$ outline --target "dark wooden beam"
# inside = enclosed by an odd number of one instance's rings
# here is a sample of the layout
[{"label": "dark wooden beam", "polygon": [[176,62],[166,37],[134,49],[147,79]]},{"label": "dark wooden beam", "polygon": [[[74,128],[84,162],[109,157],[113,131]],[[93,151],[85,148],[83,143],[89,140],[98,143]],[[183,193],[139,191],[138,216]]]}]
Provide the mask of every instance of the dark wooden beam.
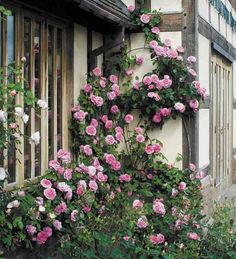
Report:
[{"label": "dark wooden beam", "polygon": [[[144,5],[142,5],[143,8],[147,8],[147,9],[151,10],[151,0],[144,0]],[[135,0],[135,4],[136,8],[140,8],[139,0]]]},{"label": "dark wooden beam", "polygon": [[170,14],[164,14],[162,17],[162,21],[159,27],[160,27],[161,31],[165,32],[172,31],[182,31],[183,27],[183,14],[181,13],[172,13]]},{"label": "dark wooden beam", "polygon": [[[224,52],[225,53],[224,56],[232,62],[232,59],[236,60],[236,49],[232,44],[228,42],[224,36],[222,35],[216,30],[207,22],[201,17],[199,15],[198,20],[198,30],[200,34],[206,38],[211,42],[217,44]],[[223,53],[221,53],[219,54],[223,55]]]},{"label": "dark wooden beam", "polygon": [[[190,163],[194,163],[198,165],[199,155],[199,118],[197,113],[192,116],[186,117],[183,120],[183,131],[182,135],[183,153],[183,166],[186,167]],[[186,48],[185,55],[186,57],[191,55],[198,56],[198,48],[197,43],[195,19],[196,15],[195,0],[182,0],[183,14],[183,19],[182,42],[182,46]],[[195,67],[195,69],[198,73],[198,67]]]}]

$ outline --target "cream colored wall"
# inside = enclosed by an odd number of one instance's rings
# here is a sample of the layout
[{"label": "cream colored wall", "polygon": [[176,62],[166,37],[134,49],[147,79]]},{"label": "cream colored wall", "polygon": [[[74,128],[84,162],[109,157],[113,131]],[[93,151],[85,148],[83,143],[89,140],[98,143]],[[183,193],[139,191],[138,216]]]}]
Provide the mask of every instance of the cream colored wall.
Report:
[{"label": "cream colored wall", "polygon": [[74,29],[74,103],[76,103],[76,101],[79,95],[80,89],[82,89],[85,83],[86,83],[87,65],[87,28],[77,24],[75,24]]},{"label": "cream colored wall", "polygon": [[198,34],[199,56],[198,55],[199,69],[199,80],[202,86],[203,87],[207,89],[207,94],[209,94],[210,84],[209,80],[210,76],[210,50],[211,46],[210,45],[210,41],[206,38],[200,34]]},{"label": "cream colored wall", "polygon": [[236,145],[236,109],[234,109],[233,112],[233,146],[235,149]]},{"label": "cream colored wall", "polygon": [[209,0],[201,0],[199,1],[198,2],[198,11],[200,16],[205,20],[209,22],[209,11],[210,7]]},{"label": "cream colored wall", "polygon": [[209,165],[209,123],[209,109],[200,109],[199,114],[199,168],[205,167],[205,166]]},{"label": "cream colored wall", "polygon": [[[182,154],[182,122],[179,118],[178,120],[171,120],[167,122],[164,126],[162,130],[154,130],[153,132],[149,132],[150,136],[154,138],[158,139],[162,142],[164,146],[163,150],[163,154],[167,157],[170,163],[175,162],[176,156],[178,153]],[[140,66],[135,69],[135,76],[138,76],[140,81],[147,72],[150,72],[153,68],[152,62],[150,60],[150,54],[148,50],[139,49],[141,50],[135,50],[130,53],[140,56],[139,55],[144,57],[144,64]],[[145,39],[143,33],[132,33],[131,36],[131,42],[130,49],[142,48],[144,45],[144,41]],[[172,45],[175,47],[181,45],[182,38],[181,36],[181,32],[170,33],[162,32],[160,36],[162,39],[169,38],[172,40]],[[138,120],[136,114],[136,123]],[[181,163],[179,163],[178,166],[181,167]]]},{"label": "cream colored wall", "polygon": [[131,5],[135,6],[135,0],[122,0],[123,3],[127,6]]},{"label": "cream colored wall", "polygon": [[178,12],[182,11],[182,0],[151,0],[151,9],[154,10],[159,10],[161,7],[161,11],[164,12]]},{"label": "cream colored wall", "polygon": [[[102,46],[103,46],[103,34],[93,31],[92,34],[92,49],[94,50]],[[103,60],[103,56],[102,54],[97,57],[97,66],[101,68],[102,68]]]}]

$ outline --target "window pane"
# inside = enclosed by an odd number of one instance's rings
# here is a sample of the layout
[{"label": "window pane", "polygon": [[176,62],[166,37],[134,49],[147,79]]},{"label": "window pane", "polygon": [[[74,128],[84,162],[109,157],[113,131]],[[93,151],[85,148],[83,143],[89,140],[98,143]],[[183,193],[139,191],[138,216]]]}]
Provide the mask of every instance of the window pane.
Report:
[{"label": "window pane", "polygon": [[[40,80],[40,76],[41,72],[40,70],[41,44],[41,24],[38,22],[35,23],[34,38],[34,44],[33,48],[34,52],[34,81],[35,97],[39,99],[41,98],[40,84],[41,84]],[[41,159],[41,144],[37,144],[39,145],[35,145],[35,176],[39,176],[41,173],[40,163]],[[35,132],[39,131],[40,133],[41,131],[41,109],[37,111],[35,111]]]},{"label": "window pane", "polygon": [[62,146],[62,31],[61,29],[57,29],[57,149],[60,149]]},{"label": "window pane", "polygon": [[[7,65],[13,65],[14,59],[14,54],[15,56],[14,49],[15,41],[14,34],[15,20],[14,16],[8,16],[7,19],[7,40],[6,44],[7,46],[7,50],[6,57]],[[11,139],[11,136],[9,140],[11,144],[10,145],[8,148],[8,166],[9,178],[9,182],[15,182],[16,180],[16,175],[15,166],[16,156],[15,149],[14,138]],[[13,82],[14,80],[14,78],[10,77],[9,76],[9,80]]]},{"label": "window pane", "polygon": [[[31,28],[30,19],[26,18],[24,20],[24,55],[26,59],[26,61],[24,65],[24,79],[25,77],[24,87],[26,90],[30,90],[30,56],[31,36],[31,32],[30,34]],[[25,179],[27,179],[31,177],[31,145],[29,144],[29,140],[25,138],[24,141],[24,169]],[[25,124],[24,129],[24,133],[28,136],[32,135],[31,134],[31,115],[30,118],[27,124]],[[26,114],[30,115],[30,108],[26,103],[24,108]]]},{"label": "window pane", "polygon": [[49,160],[53,159],[54,157],[53,143],[54,135],[54,125],[53,121],[54,107],[53,80],[54,82],[53,71],[53,47],[54,43],[53,39],[54,31],[52,26],[49,26],[48,29],[48,124],[49,122],[48,129],[48,140]]}]

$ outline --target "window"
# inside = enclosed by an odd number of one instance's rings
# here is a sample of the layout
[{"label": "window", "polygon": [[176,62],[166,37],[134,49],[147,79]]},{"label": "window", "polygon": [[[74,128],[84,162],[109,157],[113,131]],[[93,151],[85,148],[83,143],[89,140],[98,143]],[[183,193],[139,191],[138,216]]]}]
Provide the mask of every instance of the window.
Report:
[{"label": "window", "polygon": [[2,65],[12,64],[17,56],[19,60],[23,55],[26,59],[24,67],[24,88],[30,90],[36,98],[46,100],[48,104],[48,109],[44,110],[37,108],[33,109],[26,105],[23,100],[17,99],[24,108],[25,113],[29,115],[29,120],[27,124],[21,126],[23,132],[28,136],[39,130],[41,137],[40,145],[30,144],[27,138],[20,145],[20,152],[15,152],[15,146],[5,151],[8,156],[4,159],[0,159],[0,163],[7,167],[10,174],[10,178],[8,184],[13,185],[18,184],[22,185],[24,181],[39,176],[44,173],[47,168],[48,160],[56,158],[57,149],[62,148],[63,139],[62,128],[62,123],[64,114],[63,103],[65,83],[65,73],[63,73],[65,66],[64,44],[65,32],[64,26],[51,20],[23,10],[17,10],[14,14],[3,21],[0,27],[0,56]]}]

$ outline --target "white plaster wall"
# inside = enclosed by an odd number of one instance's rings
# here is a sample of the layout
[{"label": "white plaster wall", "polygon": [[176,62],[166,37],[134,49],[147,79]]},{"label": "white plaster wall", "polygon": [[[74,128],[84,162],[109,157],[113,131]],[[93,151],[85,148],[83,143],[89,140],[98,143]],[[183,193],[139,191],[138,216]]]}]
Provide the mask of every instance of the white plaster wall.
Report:
[{"label": "white plaster wall", "polygon": [[[233,72],[232,70],[233,74],[233,98],[236,99],[236,86],[235,88],[236,80],[236,62],[234,61],[232,66]],[[235,129],[236,131],[236,128]]]},{"label": "white plaster wall", "polygon": [[208,165],[209,163],[209,109],[200,109],[199,114],[199,168],[201,168]]},{"label": "white plaster wall", "polygon": [[203,87],[207,89],[207,94],[209,94],[210,84],[209,80],[210,70],[209,61],[210,63],[210,44],[209,40],[200,34],[198,34],[199,53],[198,59],[199,65],[199,80],[202,86]]},{"label": "white plaster wall", "polygon": [[236,145],[236,109],[234,109],[233,112],[233,146],[235,149]]},{"label": "white plaster wall", "polygon": [[198,1],[198,9],[199,15],[207,21],[209,21],[209,9],[210,11],[209,6],[210,8],[209,4],[209,0],[202,0]]},{"label": "white plaster wall", "polygon": [[220,17],[220,32],[226,39],[226,24],[225,20],[221,15]]},{"label": "white plaster wall", "polygon": [[218,31],[219,31],[219,24],[218,13],[216,9],[211,5],[210,6],[211,21],[211,25]]},{"label": "white plaster wall", "polygon": [[131,5],[135,6],[135,0],[122,0],[123,3],[127,6]]},{"label": "white plaster wall", "polygon": [[[181,118],[177,120],[171,120],[167,122],[164,126],[162,130],[155,130],[149,133],[152,138],[156,138],[162,142],[164,146],[162,151],[169,161],[169,163],[175,162],[176,157],[178,153],[182,154],[182,123]],[[135,72],[135,76],[138,76],[140,81],[146,73],[151,71],[153,68],[152,62],[150,60],[150,54],[148,50],[140,50],[136,50],[131,52],[131,54],[140,55],[144,56],[144,63],[142,66],[136,67]],[[144,33],[135,33],[131,35],[131,42],[130,49],[142,48],[144,45]],[[161,38],[165,39],[166,38],[170,38],[174,47],[181,45],[182,38],[181,36],[181,32],[169,33],[165,33],[161,33]],[[138,121],[138,117],[136,113],[134,124]],[[181,162],[177,166],[181,167]]]},{"label": "white plaster wall", "polygon": [[[98,48],[102,46],[103,44],[103,34],[93,31],[92,34],[92,48],[93,50]],[[103,60],[103,56],[102,54],[97,57],[97,66],[101,68],[102,68]]]},{"label": "white plaster wall", "polygon": [[178,12],[182,11],[182,0],[152,0],[151,3],[151,9],[154,10],[159,10],[161,7],[161,11],[164,12]]},{"label": "white plaster wall", "polygon": [[160,38],[163,40],[167,39],[167,38],[171,40],[172,46],[172,48],[175,48],[181,45],[182,45],[182,32],[178,31],[176,32],[161,32],[160,34]]},{"label": "white plaster wall", "polygon": [[87,66],[87,28],[77,24],[75,24],[74,29],[74,102],[76,103],[80,91],[83,87],[86,82]]}]

